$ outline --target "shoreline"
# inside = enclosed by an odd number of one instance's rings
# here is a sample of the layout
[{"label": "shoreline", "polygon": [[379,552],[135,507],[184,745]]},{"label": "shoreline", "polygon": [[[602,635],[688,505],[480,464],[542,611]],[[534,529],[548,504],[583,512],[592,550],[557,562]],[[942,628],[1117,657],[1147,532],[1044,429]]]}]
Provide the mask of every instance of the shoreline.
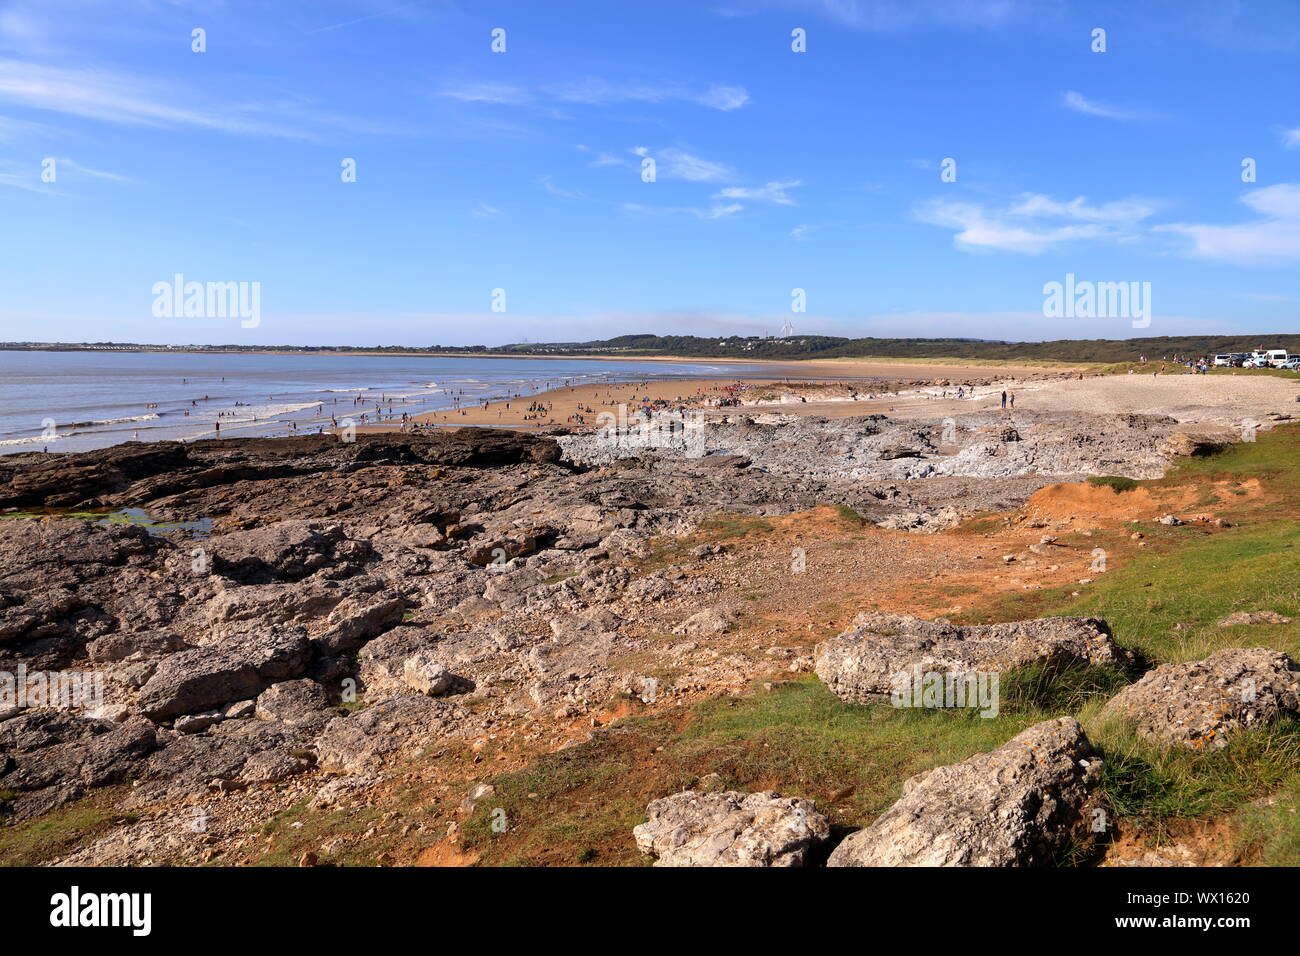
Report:
[{"label": "shoreline", "polygon": [[1062,360],[1016,361],[993,359],[971,359],[951,357],[901,358],[886,356],[794,359],[768,359],[658,355],[599,355],[562,353],[543,355],[532,354],[504,355],[495,353],[364,350],[335,351],[330,350],[193,348],[138,348],[104,349],[70,346],[59,348],[19,349],[0,349],[15,352],[86,352],[98,354],[150,354],[291,355],[333,357],[359,356],[417,358],[462,358],[506,360],[625,362],[651,362],[655,363],[808,367],[825,366],[835,368],[856,365],[888,365],[901,367],[993,369],[1023,370],[1027,371],[1048,370],[1091,369],[1103,367],[1105,363],[1074,362]]}]

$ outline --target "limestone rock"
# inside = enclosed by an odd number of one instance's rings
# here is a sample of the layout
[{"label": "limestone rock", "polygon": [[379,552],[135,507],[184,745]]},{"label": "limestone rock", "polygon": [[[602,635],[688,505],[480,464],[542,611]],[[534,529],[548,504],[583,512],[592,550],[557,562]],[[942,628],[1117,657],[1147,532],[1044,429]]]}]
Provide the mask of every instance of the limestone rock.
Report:
[{"label": "limestone rock", "polygon": [[901,615],[868,612],[855,618],[853,629],[816,646],[816,673],[832,692],[847,702],[866,704],[888,699],[899,675],[910,675],[918,666],[923,673],[1000,672],[1031,663],[1070,663],[1123,666],[1130,655],[1115,643],[1104,620],[1073,617],[1049,618],[989,625],[958,626]]},{"label": "limestone rock", "polygon": [[1197,750],[1225,746],[1234,731],[1268,723],[1282,714],[1300,712],[1300,667],[1286,654],[1265,648],[1231,648],[1216,652],[1200,661],[1160,666],[1117,694],[1106,706],[1102,716],[1121,716],[1132,722],[1140,734],[1163,743]]},{"label": "limestone rock", "polygon": [[914,776],[903,784],[903,796],[870,826],[849,836],[830,855],[828,866],[1025,866],[1050,864],[1086,819],[1086,804],[1100,774],[1101,765],[1079,723],[1071,716],[1035,724],[996,750]]},{"label": "limestone rock", "polygon": [[648,821],[632,830],[639,850],[657,857],[655,866],[803,866],[811,851],[830,836],[829,823],[810,800],[782,797],[774,792],[743,793],[732,791],[708,794],[689,790],[650,802],[647,808]]}]

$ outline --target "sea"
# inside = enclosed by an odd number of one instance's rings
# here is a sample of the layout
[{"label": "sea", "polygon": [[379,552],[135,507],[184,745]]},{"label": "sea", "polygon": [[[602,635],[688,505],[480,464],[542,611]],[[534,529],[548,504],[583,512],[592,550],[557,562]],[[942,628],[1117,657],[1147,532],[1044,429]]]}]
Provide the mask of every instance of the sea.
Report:
[{"label": "sea", "polygon": [[740,363],[687,363],[562,359],[525,359],[325,353],[0,350],[0,453],[82,451],[130,441],[203,440],[220,437],[278,436],[330,430],[331,418],[390,419],[484,401],[526,396],[566,385],[679,378],[753,377],[756,370],[771,373],[768,368]]}]

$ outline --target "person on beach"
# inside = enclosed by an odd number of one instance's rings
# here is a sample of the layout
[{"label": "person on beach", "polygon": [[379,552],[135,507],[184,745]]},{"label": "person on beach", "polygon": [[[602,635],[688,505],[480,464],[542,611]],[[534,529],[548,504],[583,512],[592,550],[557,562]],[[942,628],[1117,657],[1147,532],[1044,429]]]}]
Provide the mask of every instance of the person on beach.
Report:
[{"label": "person on beach", "polygon": [[1004,390],[1001,394],[1001,406],[1003,409],[1007,409],[1008,397],[1008,393]]}]

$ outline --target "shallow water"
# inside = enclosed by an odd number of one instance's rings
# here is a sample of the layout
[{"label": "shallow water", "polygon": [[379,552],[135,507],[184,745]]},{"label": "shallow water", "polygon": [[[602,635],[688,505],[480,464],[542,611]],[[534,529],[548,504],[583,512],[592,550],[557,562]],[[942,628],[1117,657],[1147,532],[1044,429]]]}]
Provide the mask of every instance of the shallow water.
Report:
[{"label": "shallow water", "polygon": [[511,396],[524,396],[567,384],[677,377],[738,377],[755,371],[739,363],[700,364],[553,359],[492,359],[431,356],[93,351],[50,352],[0,351],[0,454],[24,451],[80,451],[135,440],[196,440],[208,438],[308,434],[331,427],[331,418],[374,421],[379,407],[384,418],[450,408],[456,398],[467,404]]}]

